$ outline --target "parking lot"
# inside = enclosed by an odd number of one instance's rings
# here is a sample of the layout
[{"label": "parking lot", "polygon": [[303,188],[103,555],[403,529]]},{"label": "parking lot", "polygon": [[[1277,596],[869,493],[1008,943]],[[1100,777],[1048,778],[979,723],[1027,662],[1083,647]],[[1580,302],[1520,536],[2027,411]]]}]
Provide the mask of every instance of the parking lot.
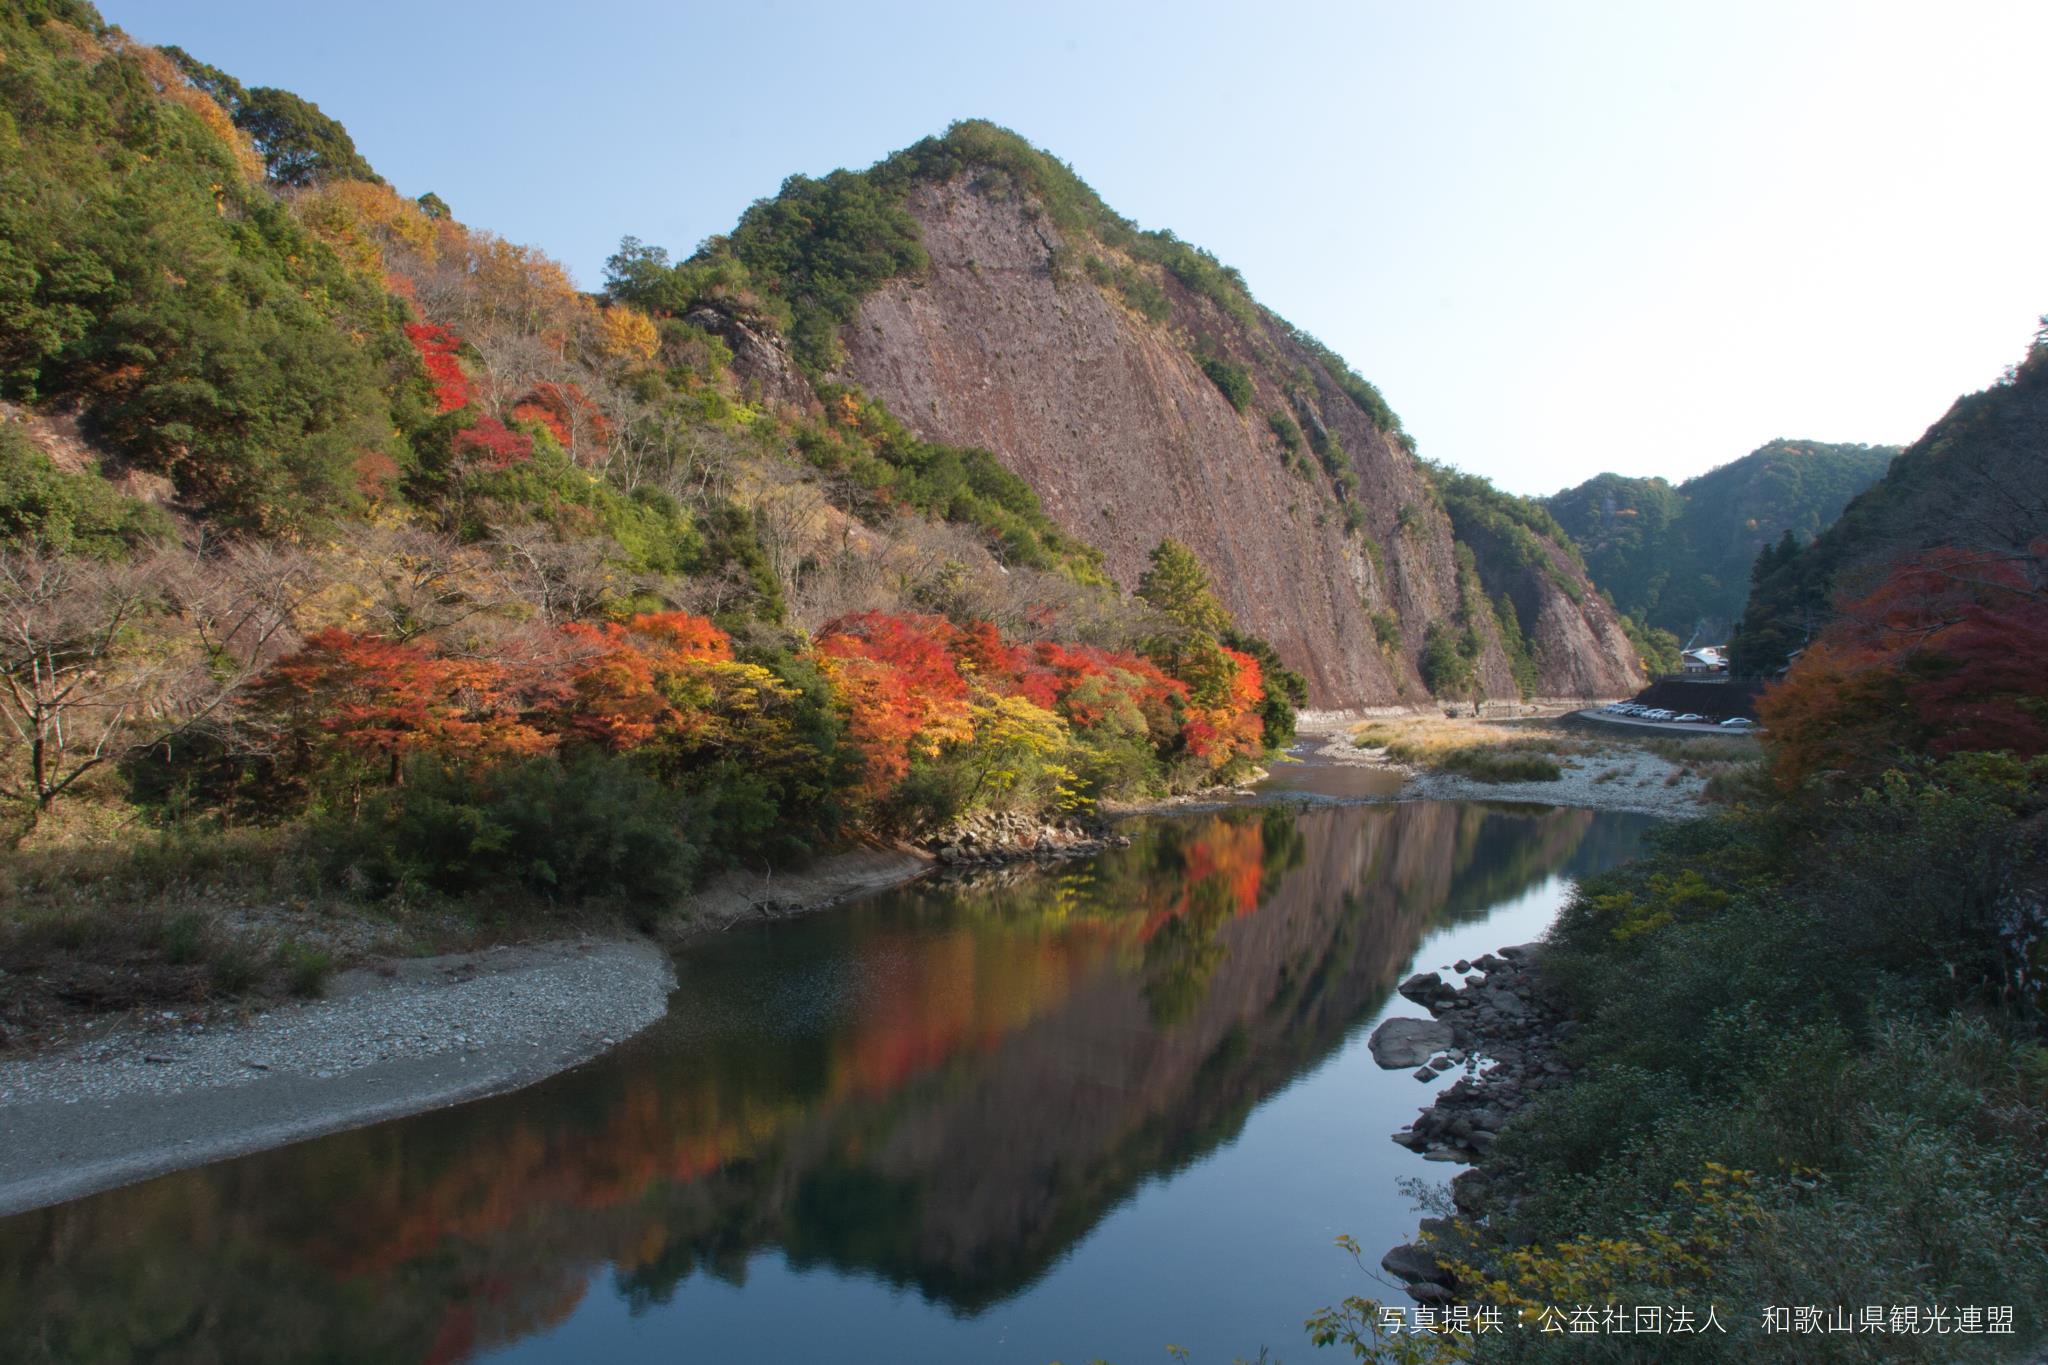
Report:
[{"label": "parking lot", "polygon": [[1604,708],[1588,708],[1575,713],[1582,718],[1617,725],[1667,732],[1728,736],[1759,734],[1762,727],[1754,723],[1746,725],[1725,725],[1711,721],[1680,721],[1675,717],[1668,719],[1614,711]]}]

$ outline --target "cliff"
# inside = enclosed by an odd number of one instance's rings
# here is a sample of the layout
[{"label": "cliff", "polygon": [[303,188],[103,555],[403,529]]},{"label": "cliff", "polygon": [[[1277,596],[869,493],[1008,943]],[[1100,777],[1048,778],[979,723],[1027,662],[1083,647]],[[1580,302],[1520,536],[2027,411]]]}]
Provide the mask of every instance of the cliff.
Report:
[{"label": "cliff", "polygon": [[[841,337],[844,358],[832,378],[864,388],[927,440],[985,448],[1028,481],[1062,529],[1102,549],[1110,574],[1128,590],[1161,537],[1178,537],[1205,559],[1232,614],[1310,679],[1312,705],[1327,707],[1423,702],[1429,696],[1417,664],[1430,625],[1463,618],[1453,527],[1432,481],[1383,407],[1376,421],[1355,391],[1372,392],[1328,353],[1240,294],[1202,288],[1051,213],[1017,177],[955,166],[941,179],[912,179],[903,196],[928,261],[868,292]],[[1538,695],[1619,695],[1640,686],[1641,674],[1618,621],[1569,552],[1554,546],[1554,572],[1534,572],[1499,554],[1481,564],[1486,595],[1513,600],[1534,653]],[[1480,684],[1490,698],[1517,695],[1514,660],[1485,611],[1472,613]]]},{"label": "cliff", "polygon": [[[922,437],[991,450],[1026,480],[1062,528],[1100,547],[1116,582],[1133,586],[1160,536],[1178,536],[1206,561],[1236,618],[1308,677],[1315,707],[1418,702],[1427,696],[1416,662],[1428,628],[1460,611],[1453,530],[1432,483],[1400,438],[1379,427],[1292,329],[1260,310],[1249,324],[1164,270],[1156,278],[1170,311],[1150,318],[1072,262],[1083,251],[1126,271],[1144,268],[1087,236],[1064,233],[1025,195],[958,174],[936,184],[914,184],[904,203],[921,230],[930,265],[868,294],[845,336],[840,376],[881,399]],[[1619,621],[1563,552],[1560,580],[1495,558],[1482,569],[1490,593],[1506,593],[1524,614],[1544,696],[1599,696],[1633,691],[1641,680]],[[1495,628],[1485,623],[1479,669],[1487,697],[1516,695],[1516,676]],[[1332,472],[1287,446],[1275,417],[1293,424],[1306,446],[1329,446],[1357,480],[1349,496]],[[1235,403],[1203,363],[1249,380],[1249,396]]]},{"label": "cliff", "polygon": [[[816,414],[846,427],[876,428],[862,395],[907,430],[893,448],[895,488],[916,488],[937,465],[987,463],[971,488],[921,507],[954,521],[996,476],[1016,475],[1058,536],[1101,552],[1103,570],[1125,591],[1134,587],[1153,547],[1171,535],[1203,559],[1236,621],[1306,676],[1317,707],[1424,703],[1430,697],[1590,696],[1634,691],[1642,676],[1626,632],[1561,529],[1539,505],[1414,459],[1414,445],[1379,392],[1326,347],[1254,302],[1237,273],[1166,231],[1143,232],[1109,208],[1066,166],[995,125],[969,120],[860,171],[793,177],[680,267],[634,238],[614,261],[609,293],[721,337],[750,396]],[[1478,514],[1480,529],[1468,537],[1456,503]],[[1046,567],[1049,557],[1011,554],[1012,562]]]}]

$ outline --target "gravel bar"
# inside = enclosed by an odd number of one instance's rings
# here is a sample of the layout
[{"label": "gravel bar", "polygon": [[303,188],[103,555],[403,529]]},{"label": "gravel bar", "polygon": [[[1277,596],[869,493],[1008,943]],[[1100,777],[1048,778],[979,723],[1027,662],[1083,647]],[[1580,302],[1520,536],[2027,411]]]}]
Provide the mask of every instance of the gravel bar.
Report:
[{"label": "gravel bar", "polygon": [[0,1064],[0,1215],[51,1204],[163,1173],[526,1086],[593,1057],[662,1018],[676,977],[669,956],[650,941],[585,938],[384,964],[339,975],[327,998],[273,1009],[240,1022],[188,1022],[173,1010],[46,1055]]}]

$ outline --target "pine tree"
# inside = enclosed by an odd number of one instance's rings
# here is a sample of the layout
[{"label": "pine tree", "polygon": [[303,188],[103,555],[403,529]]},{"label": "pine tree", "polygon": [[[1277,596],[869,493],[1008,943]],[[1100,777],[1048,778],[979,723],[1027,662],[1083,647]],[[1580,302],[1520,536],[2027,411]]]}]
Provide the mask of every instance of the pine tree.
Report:
[{"label": "pine tree", "polygon": [[1209,574],[1195,553],[1176,539],[1167,536],[1151,551],[1150,566],[1140,580],[1136,595],[1158,610],[1188,636],[1217,637],[1229,627],[1230,617],[1216,596]]}]

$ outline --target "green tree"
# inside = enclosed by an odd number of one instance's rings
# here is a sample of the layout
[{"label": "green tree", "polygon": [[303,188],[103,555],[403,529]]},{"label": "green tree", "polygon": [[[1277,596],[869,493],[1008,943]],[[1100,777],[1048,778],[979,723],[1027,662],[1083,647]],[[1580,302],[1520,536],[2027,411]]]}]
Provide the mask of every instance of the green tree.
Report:
[{"label": "green tree", "polygon": [[0,423],[0,546],[19,548],[37,547],[101,558],[118,558],[147,540],[172,538],[171,521],[153,506],[121,495],[97,475],[63,472],[33,446],[17,425]]},{"label": "green tree", "polygon": [[1136,595],[1159,611],[1185,636],[1219,637],[1229,626],[1230,617],[1215,594],[1209,574],[1196,554],[1179,540],[1167,536],[1151,551],[1150,564],[1140,580]]},{"label": "green tree", "polygon": [[337,179],[383,182],[357,150],[344,126],[321,111],[317,105],[289,91],[267,87],[248,88],[232,112],[236,125],[248,133],[263,158],[271,181],[279,186],[302,187]]},{"label": "green tree", "polygon": [[1425,684],[1434,696],[1445,699],[1459,700],[1477,696],[1479,680],[1472,655],[1464,648],[1469,632],[1452,629],[1440,621],[1429,625],[1419,663],[1419,669]]},{"label": "green tree", "polygon": [[730,236],[729,249],[756,279],[787,302],[793,313],[789,342],[798,361],[816,373],[834,369],[841,355],[837,330],[856,316],[861,299],[889,278],[922,270],[928,262],[917,223],[903,206],[900,192],[879,186],[872,176],[837,170],[823,179],[790,176],[775,198],[754,203]]}]

